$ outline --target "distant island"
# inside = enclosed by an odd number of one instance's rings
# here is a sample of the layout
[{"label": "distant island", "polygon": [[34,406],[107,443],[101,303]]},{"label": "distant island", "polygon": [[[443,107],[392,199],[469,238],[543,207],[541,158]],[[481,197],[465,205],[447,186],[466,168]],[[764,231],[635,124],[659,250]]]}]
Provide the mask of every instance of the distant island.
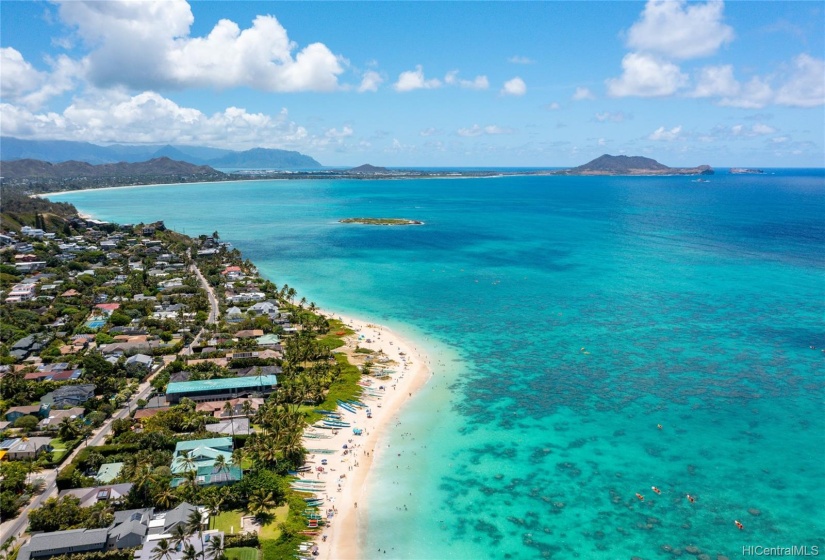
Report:
[{"label": "distant island", "polygon": [[614,156],[605,154],[588,163],[571,169],[559,171],[554,174],[561,175],[592,175],[596,176],[615,175],[649,176],[668,175],[706,175],[713,174],[714,170],[708,165],[702,165],[690,168],[671,168],[653,159],[640,156]]},{"label": "distant island", "polygon": [[732,174],[765,174],[764,170],[759,169],[741,168],[730,168],[729,172]]},{"label": "distant island", "polygon": [[412,225],[423,225],[424,222],[416,220],[393,218],[348,218],[338,221],[341,223],[355,223],[369,225],[395,226]]},{"label": "distant island", "polygon": [[369,164],[365,164],[348,170],[348,173],[359,174],[386,174],[390,172],[387,168],[375,166]]}]

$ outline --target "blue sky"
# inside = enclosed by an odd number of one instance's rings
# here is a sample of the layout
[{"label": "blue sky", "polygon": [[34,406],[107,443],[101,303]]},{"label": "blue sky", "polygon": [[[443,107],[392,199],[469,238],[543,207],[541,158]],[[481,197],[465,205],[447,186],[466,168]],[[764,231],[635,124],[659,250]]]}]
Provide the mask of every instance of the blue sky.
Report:
[{"label": "blue sky", "polygon": [[193,2],[162,0],[158,2],[3,2],[0,17],[0,126],[1,134],[23,138],[81,140],[97,143],[174,143],[245,149],[258,146],[302,151],[326,165],[451,166],[567,166],[581,164],[604,153],[649,156],[669,165],[825,167],[825,8],[821,2],[479,2]]}]

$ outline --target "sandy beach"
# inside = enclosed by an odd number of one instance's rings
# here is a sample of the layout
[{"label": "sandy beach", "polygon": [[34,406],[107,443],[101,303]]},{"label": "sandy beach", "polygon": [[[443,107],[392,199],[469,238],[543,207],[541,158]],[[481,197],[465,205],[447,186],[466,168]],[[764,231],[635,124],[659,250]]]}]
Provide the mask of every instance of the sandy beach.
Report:
[{"label": "sandy beach", "polygon": [[[351,427],[339,429],[334,436],[332,430],[309,428],[306,433],[332,437],[328,439],[303,438],[306,449],[328,449],[333,453],[307,453],[307,464],[313,469],[301,476],[305,479],[326,481],[325,493],[317,494],[326,498],[320,510],[329,523],[323,534],[326,538],[316,538],[320,558],[331,560],[348,560],[360,558],[359,535],[363,528],[364,519],[361,514],[366,508],[366,483],[374,455],[390,422],[397,418],[398,411],[431,377],[429,360],[422,350],[386,327],[334,313],[322,312],[328,316],[339,318],[357,333],[346,338],[347,345],[337,350],[346,352],[351,362],[360,365],[364,363],[365,354],[354,354],[356,346],[373,350],[372,360],[389,360],[382,364],[395,372],[390,380],[368,377],[373,381],[368,391],[380,394],[381,398],[365,395],[360,400],[369,407],[372,417],[368,419],[366,409],[357,409],[355,414],[340,409],[343,421],[350,423]],[[353,428],[360,428],[364,433],[359,436],[353,435]],[[327,515],[332,509],[332,517]]]}]

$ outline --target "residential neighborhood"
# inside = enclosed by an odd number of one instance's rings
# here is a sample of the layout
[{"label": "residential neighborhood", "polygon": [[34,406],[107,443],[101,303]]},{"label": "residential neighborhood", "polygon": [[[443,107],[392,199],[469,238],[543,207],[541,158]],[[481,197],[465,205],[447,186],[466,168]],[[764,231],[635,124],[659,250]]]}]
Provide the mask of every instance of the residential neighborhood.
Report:
[{"label": "residential neighborhood", "polygon": [[314,304],[295,300],[295,290],[261,278],[255,267],[215,233],[192,238],[168,230],[163,223],[120,225],[68,215],[63,220],[35,213],[35,225],[3,230],[0,252],[0,297],[3,301],[0,358],[0,490],[3,543],[21,559],[74,557],[78,560],[194,560],[251,559],[247,550],[262,558],[286,558],[317,531],[317,520],[307,529],[308,502],[285,481],[304,463],[303,428],[320,417],[314,407],[335,408],[335,398],[357,394],[359,370],[333,351],[351,331],[316,313]]}]

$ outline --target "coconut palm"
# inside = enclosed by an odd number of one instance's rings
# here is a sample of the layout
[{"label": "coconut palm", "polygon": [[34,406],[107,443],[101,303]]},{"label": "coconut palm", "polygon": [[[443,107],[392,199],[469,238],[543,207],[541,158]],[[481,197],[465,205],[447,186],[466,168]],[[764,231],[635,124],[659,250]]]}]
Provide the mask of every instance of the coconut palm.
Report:
[{"label": "coconut palm", "polygon": [[219,454],[215,459],[213,466],[213,472],[221,473],[225,470],[229,470],[231,458],[229,462],[223,454]]},{"label": "coconut palm", "polygon": [[61,440],[65,442],[69,442],[79,437],[81,431],[77,424],[76,420],[65,416],[61,421],[58,427],[58,435]]},{"label": "coconut palm", "polygon": [[192,544],[187,544],[183,549],[182,560],[198,560],[196,559],[203,554],[198,552]]},{"label": "coconut palm", "polygon": [[268,491],[263,488],[259,488],[249,495],[247,508],[249,512],[260,520],[267,515],[270,510],[275,508],[277,505],[272,491]]},{"label": "coconut palm", "polygon": [[197,462],[194,456],[191,451],[184,453],[181,459],[181,462],[186,472],[193,471],[197,472]]},{"label": "coconut palm", "polygon": [[150,560],[171,560],[174,549],[170,544],[167,539],[160,539],[157,543],[155,547],[151,551],[152,555]]},{"label": "coconut palm", "polygon": [[223,560],[227,557],[224,552],[224,546],[223,539],[217,535],[212,537],[209,543],[208,548],[208,554],[211,560]]},{"label": "coconut palm", "polygon": [[189,540],[190,536],[186,529],[182,524],[178,524],[175,528],[172,534],[171,542],[176,550],[183,550],[186,545],[189,544]]},{"label": "coconut palm", "polygon": [[223,409],[223,414],[229,418],[232,434],[233,448],[234,450],[234,443],[235,439],[233,415],[234,411],[233,407],[229,400],[224,402]]},{"label": "coconut palm", "polygon": [[154,503],[160,508],[165,509],[169,509],[178,499],[177,495],[168,487],[161,489],[161,491],[154,495]]},{"label": "coconut palm", "polygon": [[201,546],[201,551],[204,551],[203,534],[203,521],[201,512],[196,509],[191,511],[186,521],[185,530],[191,535],[197,533]]}]

